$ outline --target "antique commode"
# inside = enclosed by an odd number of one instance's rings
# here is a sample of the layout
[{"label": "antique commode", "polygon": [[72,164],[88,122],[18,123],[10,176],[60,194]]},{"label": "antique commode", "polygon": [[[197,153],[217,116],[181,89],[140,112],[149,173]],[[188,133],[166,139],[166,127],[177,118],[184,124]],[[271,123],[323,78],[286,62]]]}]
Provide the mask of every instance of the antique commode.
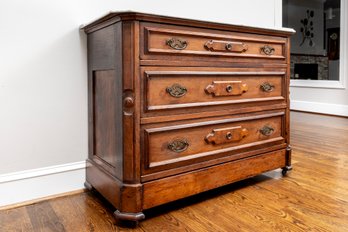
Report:
[{"label": "antique commode", "polygon": [[256,28],[176,18],[132,12],[113,12],[83,27],[88,36],[89,156],[87,162],[87,176],[86,187],[96,189],[116,208],[115,215],[118,219],[139,221],[145,217],[141,211],[169,202],[250,177],[278,168],[283,168],[283,175],[291,168],[291,150],[289,144],[289,36],[295,31],[288,29],[280,30]]}]

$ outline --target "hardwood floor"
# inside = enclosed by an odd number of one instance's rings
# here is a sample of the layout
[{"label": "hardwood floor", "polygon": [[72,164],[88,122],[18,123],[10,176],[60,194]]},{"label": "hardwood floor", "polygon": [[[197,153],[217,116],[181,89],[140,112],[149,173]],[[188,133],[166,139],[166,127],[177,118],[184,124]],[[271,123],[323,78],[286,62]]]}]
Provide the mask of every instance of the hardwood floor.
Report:
[{"label": "hardwood floor", "polygon": [[291,112],[291,133],[293,152],[293,171],[289,173],[287,177],[282,178],[279,170],[271,172],[192,197],[149,210],[145,212],[146,220],[142,221],[137,228],[132,229],[116,226],[112,215],[113,209],[98,194],[88,192],[54,199],[23,207],[0,211],[0,232],[19,231],[108,231],[177,231],[259,231],[348,231],[348,119],[344,118],[293,112]]}]

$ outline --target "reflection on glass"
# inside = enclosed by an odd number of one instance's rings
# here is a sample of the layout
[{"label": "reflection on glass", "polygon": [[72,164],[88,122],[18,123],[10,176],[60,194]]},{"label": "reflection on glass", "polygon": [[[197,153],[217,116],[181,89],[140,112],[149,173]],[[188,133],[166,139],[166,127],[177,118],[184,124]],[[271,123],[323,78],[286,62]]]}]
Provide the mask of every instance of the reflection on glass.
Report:
[{"label": "reflection on glass", "polygon": [[340,0],[283,0],[283,26],[293,28],[298,32],[291,38],[291,79],[318,80],[339,80],[339,60],[340,56],[339,52],[340,36]]}]

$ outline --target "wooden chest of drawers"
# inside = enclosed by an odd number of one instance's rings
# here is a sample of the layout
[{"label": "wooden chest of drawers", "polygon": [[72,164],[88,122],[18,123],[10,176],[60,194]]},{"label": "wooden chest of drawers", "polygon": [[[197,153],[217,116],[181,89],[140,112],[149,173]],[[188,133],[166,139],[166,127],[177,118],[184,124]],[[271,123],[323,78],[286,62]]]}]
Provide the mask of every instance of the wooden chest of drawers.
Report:
[{"label": "wooden chest of drawers", "polygon": [[144,218],[143,210],[218,187],[274,169],[283,168],[284,173],[291,168],[291,150],[289,145],[289,37],[294,31],[254,28],[159,16],[130,12],[122,12],[109,14],[87,25],[84,29],[88,36],[89,152],[86,187],[95,189],[116,207],[115,216],[120,219],[137,221]]}]

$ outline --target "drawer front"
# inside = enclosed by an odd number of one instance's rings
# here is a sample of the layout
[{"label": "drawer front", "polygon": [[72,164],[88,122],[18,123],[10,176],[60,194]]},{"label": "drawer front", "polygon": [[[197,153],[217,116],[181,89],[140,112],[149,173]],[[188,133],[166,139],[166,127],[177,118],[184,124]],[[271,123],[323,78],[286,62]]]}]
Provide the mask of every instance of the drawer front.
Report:
[{"label": "drawer front", "polygon": [[253,103],[269,101],[284,101],[285,97],[285,71],[262,71],[254,72],[240,71],[236,72],[230,71],[192,71],[188,70],[184,71],[153,71],[146,69],[143,71],[145,86],[145,111],[149,111],[190,108],[195,108],[202,111],[202,107],[232,104]]},{"label": "drawer front", "polygon": [[239,118],[225,118],[221,120],[205,121],[194,123],[153,128],[147,128],[144,130],[145,158],[144,174],[151,172],[190,164],[211,159],[215,159],[219,157],[236,155],[236,158],[242,158],[241,153],[262,148],[284,143],[283,127],[284,121],[284,112],[279,112]]},{"label": "drawer front", "polygon": [[156,59],[156,57],[146,57],[146,55],[167,55],[176,56],[180,56],[179,59],[183,59],[191,57],[207,57],[211,56],[215,59],[220,58],[227,61],[234,61],[230,58],[242,58],[263,59],[273,61],[271,62],[278,61],[285,62],[286,56],[286,51],[285,46],[286,42],[286,38],[269,36],[262,36],[253,34],[228,32],[223,33],[218,31],[212,31],[208,32],[203,30],[198,31],[191,28],[167,26],[148,25],[144,23],[141,28],[143,38],[142,40],[144,44],[143,49],[142,59]]}]

